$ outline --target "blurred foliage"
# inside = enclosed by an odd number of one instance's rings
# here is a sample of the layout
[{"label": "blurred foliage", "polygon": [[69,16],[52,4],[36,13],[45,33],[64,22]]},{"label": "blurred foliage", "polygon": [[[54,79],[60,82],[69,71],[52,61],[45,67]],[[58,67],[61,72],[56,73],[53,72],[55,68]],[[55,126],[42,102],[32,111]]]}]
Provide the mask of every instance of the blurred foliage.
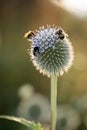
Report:
[{"label": "blurred foliage", "polygon": [[81,19],[77,18],[62,8],[55,5],[50,2],[50,0],[12,0],[4,1],[6,0],[1,0],[0,3],[0,16],[1,14],[0,21],[0,114],[12,114],[16,115],[15,111],[19,102],[20,98],[19,100],[17,93],[18,89],[22,84],[29,83],[33,85],[34,85],[36,91],[37,91],[47,96],[50,101],[50,79],[49,79],[41,74],[37,71],[35,69],[33,66],[27,53],[27,48],[29,48],[29,43],[23,38],[25,33],[29,30],[34,30],[39,28],[39,26],[50,24],[52,24],[63,27],[64,30],[68,33],[71,40],[73,44],[75,53],[75,58],[74,63],[72,67],[69,71],[68,73],[64,74],[64,76],[58,78],[58,102],[61,103],[69,103],[82,95],[86,94],[87,92],[87,77],[86,79],[87,73],[87,57],[86,59],[87,51],[87,43],[86,45],[87,39],[87,18],[83,19]]},{"label": "blurred foliage", "polygon": [[[40,123],[35,124],[35,122],[31,122],[23,118],[20,118],[12,116],[0,116],[0,119],[7,120],[7,123],[9,120],[12,124],[13,122],[12,126],[14,126],[15,123],[15,127],[13,127],[12,128],[13,129],[19,127],[18,130],[24,130],[22,129],[31,130],[45,130],[43,129],[42,128]],[[12,125],[7,125],[10,126],[9,128],[10,128],[11,130],[11,126]],[[25,129],[24,127],[25,125]],[[21,125],[20,126],[20,124],[21,124]]]}]

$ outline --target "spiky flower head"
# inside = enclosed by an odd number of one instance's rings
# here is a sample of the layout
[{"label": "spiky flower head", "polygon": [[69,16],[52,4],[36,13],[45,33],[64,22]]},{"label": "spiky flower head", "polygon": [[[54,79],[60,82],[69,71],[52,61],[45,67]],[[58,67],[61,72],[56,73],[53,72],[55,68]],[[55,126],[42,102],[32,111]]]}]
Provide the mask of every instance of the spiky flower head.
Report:
[{"label": "spiky flower head", "polygon": [[42,73],[48,75],[46,76],[51,76],[53,74],[58,75],[58,76],[63,74],[63,73],[69,69],[72,64],[73,58],[73,49],[71,44],[69,40],[68,41],[68,36],[61,27],[55,27],[47,26],[45,29],[43,25],[40,29],[35,31],[36,32],[29,31],[29,32],[25,34],[25,36],[28,40],[32,42],[30,49],[30,55],[33,63],[37,70],[38,70]]}]

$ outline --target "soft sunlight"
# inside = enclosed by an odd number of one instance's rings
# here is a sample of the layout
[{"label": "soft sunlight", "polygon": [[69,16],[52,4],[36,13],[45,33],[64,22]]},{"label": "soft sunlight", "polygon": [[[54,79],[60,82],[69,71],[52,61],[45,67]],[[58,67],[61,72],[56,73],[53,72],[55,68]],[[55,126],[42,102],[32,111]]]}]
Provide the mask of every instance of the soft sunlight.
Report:
[{"label": "soft sunlight", "polygon": [[60,2],[64,8],[65,8],[74,14],[78,16],[84,18],[82,17],[87,17],[87,0],[60,0]]}]

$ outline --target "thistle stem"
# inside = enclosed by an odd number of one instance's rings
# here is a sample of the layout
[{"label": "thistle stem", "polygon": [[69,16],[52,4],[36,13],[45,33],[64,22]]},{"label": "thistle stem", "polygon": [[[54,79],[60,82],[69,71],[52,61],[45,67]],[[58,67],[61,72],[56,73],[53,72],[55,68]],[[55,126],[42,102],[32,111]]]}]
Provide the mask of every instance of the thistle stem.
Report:
[{"label": "thistle stem", "polygon": [[55,130],[56,126],[57,114],[57,76],[53,74],[52,73],[51,80],[51,130]]}]

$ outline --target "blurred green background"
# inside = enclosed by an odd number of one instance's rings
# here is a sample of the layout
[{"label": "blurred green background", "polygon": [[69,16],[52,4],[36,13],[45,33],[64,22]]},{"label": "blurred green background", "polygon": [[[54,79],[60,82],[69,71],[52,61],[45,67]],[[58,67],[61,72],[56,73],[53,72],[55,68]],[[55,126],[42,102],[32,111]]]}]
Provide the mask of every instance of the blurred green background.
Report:
[{"label": "blurred green background", "polygon": [[40,26],[49,24],[53,24],[56,26],[61,26],[69,35],[69,37],[72,42],[74,49],[75,57],[73,66],[71,68],[68,73],[64,74],[62,77],[58,77],[58,103],[70,103],[78,98],[83,95],[87,95],[87,41],[87,18],[81,19],[77,18],[62,8],[55,5],[50,2],[50,0],[11,0],[5,1],[7,0],[1,0],[0,3],[0,57],[0,114],[9,114],[16,115],[16,109],[20,100],[18,96],[18,89],[24,84],[28,83],[33,85],[36,92],[38,92],[44,95],[50,100],[50,79],[49,79],[38,72],[33,66],[27,53],[27,48],[29,48],[29,43],[24,39],[24,35],[27,31],[32,30],[38,29],[39,27]]}]

